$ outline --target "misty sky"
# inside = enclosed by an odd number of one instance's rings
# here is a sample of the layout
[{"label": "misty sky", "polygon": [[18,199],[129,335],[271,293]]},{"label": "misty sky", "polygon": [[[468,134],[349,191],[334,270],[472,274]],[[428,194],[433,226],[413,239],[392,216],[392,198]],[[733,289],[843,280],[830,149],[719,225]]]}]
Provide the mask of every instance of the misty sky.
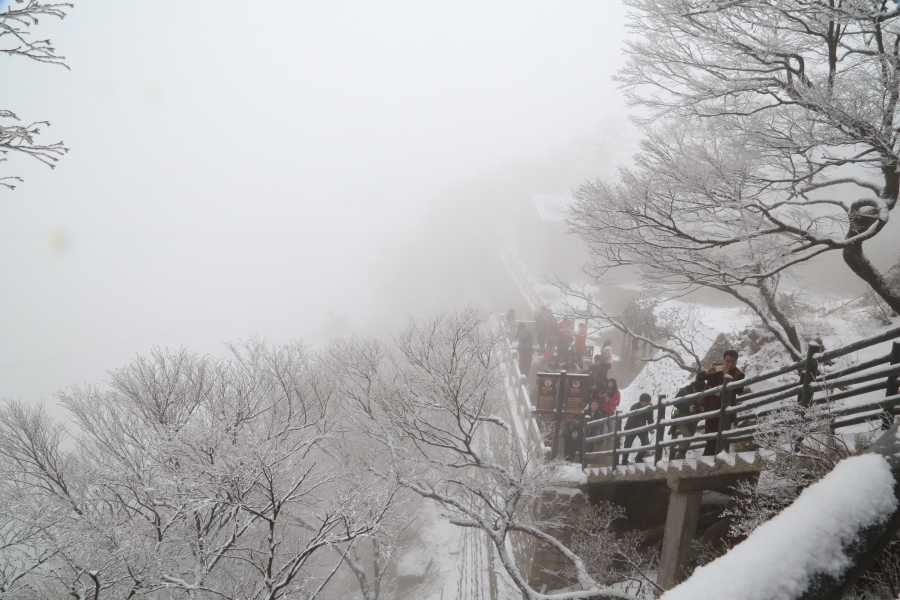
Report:
[{"label": "misty sky", "polygon": [[[15,111],[23,121],[50,120],[42,141],[64,140],[71,151],[55,171],[22,157],[12,157],[0,170],[26,178],[15,192],[0,190],[0,336],[0,396],[33,400],[50,397],[63,386],[104,380],[104,373],[156,345],[180,346],[221,354],[221,343],[257,334],[276,340],[319,337],[339,326],[364,329],[370,315],[387,310],[384,294],[371,295],[380,283],[404,278],[403,263],[394,259],[397,245],[439,214],[462,182],[490,179],[493,172],[565,152],[577,140],[626,121],[627,111],[611,77],[620,64],[625,9],[615,1],[473,2],[79,2],[63,22],[45,19],[36,33],[53,40],[72,70],[2,56],[2,108]],[[556,188],[531,191],[565,194],[573,183],[561,180]],[[606,156],[626,147],[612,141]],[[457,232],[462,245],[469,233],[464,225]]]}]

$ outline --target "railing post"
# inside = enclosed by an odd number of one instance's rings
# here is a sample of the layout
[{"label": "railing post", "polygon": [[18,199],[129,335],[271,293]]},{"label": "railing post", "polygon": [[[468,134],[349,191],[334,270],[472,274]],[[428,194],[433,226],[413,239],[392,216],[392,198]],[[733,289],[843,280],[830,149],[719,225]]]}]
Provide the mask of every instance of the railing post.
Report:
[{"label": "railing post", "polygon": [[580,438],[580,447],[582,467],[583,470],[586,469],[586,458],[585,454],[587,445],[585,439],[588,435],[588,421],[585,416],[584,422],[582,428],[582,434]]},{"label": "railing post", "polygon": [[654,459],[655,463],[659,463],[662,458],[662,449],[661,444],[664,438],[664,432],[661,426],[661,422],[665,417],[665,408],[662,404],[667,397],[664,393],[658,396],[658,405],[656,413],[656,430],[654,452]]},{"label": "railing post", "polygon": [[557,386],[556,407],[554,417],[554,429],[551,447],[551,460],[557,459],[560,436],[561,424],[563,410],[565,405],[566,393],[566,371],[561,371]]},{"label": "railing post", "polygon": [[719,409],[719,418],[718,429],[716,439],[716,449],[715,454],[717,455],[723,451],[728,449],[727,441],[724,439],[723,434],[730,429],[730,416],[725,412],[730,405],[732,393],[726,386],[734,380],[730,375],[724,373],[723,384],[721,395],[721,405]]},{"label": "railing post", "polygon": [[[896,375],[892,375],[887,378],[886,393],[886,397],[900,394],[900,378]],[[882,422],[881,429],[886,430],[892,426],[894,419],[893,410],[885,409],[884,413],[881,418]],[[890,357],[890,365],[900,364],[900,342],[893,342]]]},{"label": "railing post", "polygon": [[618,410],[616,410],[614,414],[613,445],[613,452],[612,456],[613,460],[613,468],[618,467],[619,443],[620,419]]},{"label": "railing post", "polygon": [[807,347],[807,354],[804,363],[804,367],[802,377],[802,388],[798,400],[800,405],[804,408],[808,407],[811,403],[813,394],[810,389],[812,383],[818,372],[818,364],[813,357],[817,353],[821,351],[821,346],[810,342]]}]

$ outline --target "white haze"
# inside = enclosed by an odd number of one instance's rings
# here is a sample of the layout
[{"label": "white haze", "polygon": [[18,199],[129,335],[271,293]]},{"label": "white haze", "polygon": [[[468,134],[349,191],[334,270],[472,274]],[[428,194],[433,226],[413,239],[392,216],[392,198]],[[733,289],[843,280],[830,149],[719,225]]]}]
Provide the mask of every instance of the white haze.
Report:
[{"label": "white haze", "polygon": [[564,2],[124,2],[79,2],[65,21],[44,20],[36,34],[53,39],[72,71],[3,56],[3,108],[15,110],[24,121],[51,120],[42,141],[64,140],[72,151],[54,171],[19,156],[2,165],[2,173],[26,178],[15,192],[0,191],[0,396],[37,401],[68,385],[105,380],[105,372],[158,344],[222,354],[222,342],[260,335],[276,340],[301,337],[315,341],[329,334],[385,330],[414,312],[470,301],[488,305],[497,297],[473,292],[492,277],[484,273],[482,235],[493,227],[489,219],[529,192],[567,193],[582,180],[627,159],[634,147],[622,99],[610,77],[621,63],[624,11],[618,2]]},{"label": "white haze", "polygon": [[[516,301],[492,243],[533,193],[566,194],[591,177],[609,178],[636,150],[636,135],[611,76],[622,63],[625,11],[618,1],[518,2],[192,2],[79,2],[64,22],[45,19],[36,33],[52,39],[73,70],[2,57],[2,108],[15,110],[24,121],[49,119],[42,141],[64,140],[71,150],[55,171],[18,156],[0,165],[0,174],[26,178],[16,191],[0,191],[0,396],[37,401],[73,384],[104,381],[107,372],[158,345],[222,355],[223,343],[258,335],[277,341],[301,337],[316,345],[329,336],[356,332],[382,334],[400,327],[409,315],[471,303],[503,312]],[[785,285],[859,293],[860,283],[835,255],[813,266],[814,275]],[[897,259],[897,224],[866,246],[883,269]]]}]

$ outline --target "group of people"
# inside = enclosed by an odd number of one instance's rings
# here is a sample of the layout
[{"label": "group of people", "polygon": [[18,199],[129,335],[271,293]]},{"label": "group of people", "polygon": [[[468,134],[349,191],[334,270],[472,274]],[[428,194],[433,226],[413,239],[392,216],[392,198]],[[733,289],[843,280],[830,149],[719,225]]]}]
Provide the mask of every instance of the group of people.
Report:
[{"label": "group of people", "polygon": [[[584,360],[587,354],[587,323],[578,323],[577,330],[569,316],[559,319],[546,307],[541,307],[534,315],[534,333],[524,321],[515,325],[515,313],[512,308],[507,315],[507,323],[511,339],[514,334],[517,343],[518,362],[521,375],[527,377],[533,365],[535,352],[539,353],[542,369],[546,372],[557,372],[564,370],[569,373],[580,373],[584,371]],[[609,351],[603,355],[607,363],[607,372],[612,360],[611,342],[607,342]]]},{"label": "group of people", "polygon": [[[581,322],[576,333],[570,318],[557,319],[547,307],[542,307],[535,315],[534,334],[524,322],[516,323],[513,309],[506,316],[512,342],[513,331],[517,344],[519,369],[522,377],[527,377],[532,367],[536,348],[540,355],[540,368],[546,372],[588,373],[586,405],[580,419],[565,423],[563,449],[566,460],[574,460],[576,453],[581,452],[586,422],[608,418],[615,414],[621,399],[617,381],[609,375],[613,360],[612,341],[606,340],[588,367],[583,368],[587,352],[587,324]],[[690,383],[677,391],[676,399],[721,386],[729,378],[733,381],[743,380],[745,375],[737,366],[739,356],[736,350],[726,350],[721,361],[698,373]],[[654,412],[649,410],[637,415],[629,415],[625,420],[623,431],[624,450],[631,448],[636,441],[642,446],[649,446],[649,436],[655,433],[654,428],[630,434],[628,431],[648,426],[654,422]],[[674,405],[671,415],[673,419],[701,413],[717,413],[721,407],[721,394],[713,394],[696,397]],[[673,459],[684,458],[699,424],[699,420],[689,423],[676,423],[668,430],[673,439],[680,437],[685,440],[670,452]],[[629,413],[648,407],[653,403],[649,393],[641,393],[638,402],[630,406]],[[709,416],[704,421],[704,433],[713,433],[719,430],[719,416]],[[703,455],[715,455],[716,440],[706,440]],[[611,425],[605,423],[590,433],[594,436],[611,431]],[[641,451],[635,455],[635,462],[642,462],[647,452]],[[620,464],[628,464],[629,452],[622,452]],[[589,444],[582,451],[592,453],[594,444]],[[734,391],[735,397],[743,392],[743,387]]]},{"label": "group of people", "polygon": [[[586,407],[580,420],[568,422],[565,430],[566,440],[564,451],[567,460],[573,460],[580,450],[586,422],[612,417],[621,399],[615,378],[606,378],[605,383],[597,382],[591,393],[591,401]],[[725,383],[727,377],[732,381],[740,381],[746,376],[737,366],[738,354],[734,349],[724,352],[723,360],[698,373],[690,383],[677,391],[676,398],[699,394],[706,390],[718,387]],[[630,414],[626,417],[623,429],[623,450],[630,449],[637,441],[640,448],[650,445],[650,436],[656,432],[654,428],[628,433],[654,424],[654,411],[647,410],[637,414]],[[702,413],[718,413],[721,407],[721,394],[714,393],[703,396],[696,396],[674,406],[670,417],[674,419]],[[673,440],[681,437],[684,441],[670,451],[671,459],[685,458],[691,443],[690,438],[696,435],[700,420],[687,423],[673,424],[668,431]],[[651,407],[652,397],[647,393],[641,393],[638,402],[629,407],[629,414]],[[713,433],[719,430],[720,416],[711,416],[704,419],[704,433]],[[716,454],[716,439],[705,441],[703,455],[712,455]],[[609,433],[613,425],[605,423],[590,433],[594,436]],[[619,461],[623,465],[629,464],[629,452],[621,452]],[[643,450],[636,453],[635,462],[641,463],[647,453]],[[583,451],[588,452],[596,451],[595,444],[588,444]],[[732,392],[737,396],[744,392],[745,388],[738,388]]]},{"label": "group of people", "polygon": [[[745,375],[737,365],[739,357],[738,352],[732,349],[724,352],[722,362],[716,363],[706,370],[699,372],[691,383],[677,391],[676,398],[689,396],[723,385],[728,377],[731,381],[744,380]],[[672,414],[673,419],[704,412],[718,412],[721,407],[721,395],[716,393],[685,401],[675,405]],[[674,424],[670,430],[673,439],[680,436],[686,439],[673,454],[673,458],[684,458],[690,443],[687,439],[695,435],[699,422]],[[717,432],[720,424],[720,417],[709,417],[704,420],[705,433]],[[704,455],[715,455],[716,440],[707,440],[704,450]],[[732,392],[734,396],[738,396],[746,391],[745,388],[738,388]]]}]

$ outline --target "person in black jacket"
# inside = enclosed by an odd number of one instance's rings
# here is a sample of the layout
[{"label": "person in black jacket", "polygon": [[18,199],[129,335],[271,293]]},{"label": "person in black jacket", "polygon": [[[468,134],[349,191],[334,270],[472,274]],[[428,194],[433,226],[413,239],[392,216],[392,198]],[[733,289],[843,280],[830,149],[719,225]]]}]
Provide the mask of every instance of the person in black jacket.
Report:
[{"label": "person in black jacket", "polygon": [[[745,374],[737,366],[739,356],[737,351],[732,349],[724,351],[722,363],[715,363],[705,372],[707,389],[718,387],[729,381],[739,381],[745,379]],[[717,393],[704,397],[703,402],[703,412],[717,413],[721,407],[721,394]],[[718,433],[720,420],[717,416],[705,419],[705,433]],[[703,455],[716,455],[716,440],[707,440]],[[732,405],[738,404],[737,396],[744,393],[745,389],[741,387],[732,391],[733,398]]]},{"label": "person in black jacket", "polygon": [[533,335],[524,322],[518,322],[517,336],[518,340],[517,348],[519,368],[522,377],[527,377],[529,373],[533,360],[534,346],[534,339]]},{"label": "person in black jacket", "polygon": [[[586,406],[581,415],[581,436],[585,438],[589,437],[584,430],[585,424],[588,422],[605,418],[609,415],[604,414],[599,408],[600,405],[597,399],[593,399],[590,405]],[[584,443],[584,453],[593,452],[595,443],[591,442],[592,443]],[[605,432],[596,428],[590,436],[598,435]]]},{"label": "person in black jacket", "polygon": [[[687,439],[695,435],[698,422],[680,423],[672,426],[672,434],[673,440],[678,433],[686,440],[678,446],[673,455],[674,459],[685,458],[691,442]],[[672,413],[672,418],[680,418],[703,412],[703,398],[689,400],[676,404]],[[692,383],[678,390],[674,398],[683,397],[704,391],[706,387],[706,372],[700,371]]]},{"label": "person in black jacket", "polygon": [[589,376],[588,380],[588,384],[592,397],[596,397],[599,392],[606,388],[606,382],[609,366],[603,363],[603,358],[599,353],[593,357],[593,363],[588,368],[587,372]]},{"label": "person in black jacket", "polygon": [[564,442],[564,459],[568,461],[575,461],[576,454],[583,453],[582,447],[583,424],[580,419],[577,421],[571,420],[566,422],[563,428]]},{"label": "person in black jacket", "polygon": [[[624,429],[626,431],[638,428],[653,423],[653,411],[648,411],[638,415],[629,416],[626,421]],[[654,433],[653,429],[641,432],[634,434],[625,434],[623,450],[631,447],[636,437],[640,442],[641,447],[649,445],[649,438],[648,433]],[[652,401],[651,396],[646,393],[642,393],[639,398],[639,402],[631,406],[630,412],[643,408],[649,407]],[[642,462],[645,456],[645,452],[641,451],[636,454],[635,462],[638,463]],[[628,465],[628,453],[622,454],[622,465]]]}]

